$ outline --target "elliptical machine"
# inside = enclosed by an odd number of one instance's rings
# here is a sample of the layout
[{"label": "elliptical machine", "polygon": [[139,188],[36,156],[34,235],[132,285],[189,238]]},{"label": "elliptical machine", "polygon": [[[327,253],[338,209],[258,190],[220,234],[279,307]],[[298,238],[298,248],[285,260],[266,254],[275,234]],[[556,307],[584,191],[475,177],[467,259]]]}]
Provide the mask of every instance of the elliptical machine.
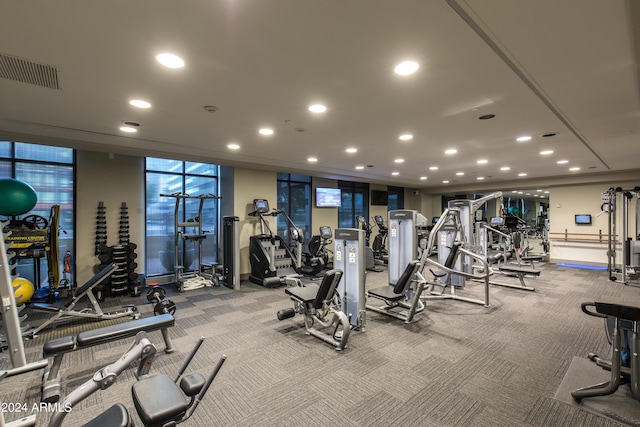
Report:
[{"label": "elliptical machine", "polygon": [[330,268],[329,252],[332,252],[327,247],[328,244],[332,243],[332,232],[330,226],[322,226],[319,228],[320,234],[311,236],[308,242],[308,252],[302,252],[302,263],[304,264],[301,268],[301,273],[312,276],[318,275],[322,270]]},{"label": "elliptical machine", "polygon": [[375,259],[373,250],[370,245],[370,237],[372,233],[372,228],[364,216],[359,215],[355,217],[358,224],[358,228],[364,231],[365,235],[365,269],[369,271],[379,272],[383,270],[376,269],[375,263]]},{"label": "elliptical machine", "polygon": [[388,264],[389,256],[388,250],[386,248],[386,244],[388,233],[388,227],[384,224],[384,220],[382,216],[378,215],[373,217],[378,229],[378,234],[374,238],[372,246],[373,254],[375,260],[383,264]]}]

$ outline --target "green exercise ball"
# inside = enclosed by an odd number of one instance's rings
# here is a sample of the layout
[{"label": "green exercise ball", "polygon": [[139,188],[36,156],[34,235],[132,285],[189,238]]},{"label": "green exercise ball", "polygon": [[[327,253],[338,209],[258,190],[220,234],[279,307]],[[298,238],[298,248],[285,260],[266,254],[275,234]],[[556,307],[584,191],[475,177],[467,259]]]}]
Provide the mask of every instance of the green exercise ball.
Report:
[{"label": "green exercise ball", "polygon": [[25,214],[33,209],[37,202],[37,196],[35,190],[28,184],[20,180],[11,178],[7,179],[0,179],[0,215],[5,216],[13,216]]}]

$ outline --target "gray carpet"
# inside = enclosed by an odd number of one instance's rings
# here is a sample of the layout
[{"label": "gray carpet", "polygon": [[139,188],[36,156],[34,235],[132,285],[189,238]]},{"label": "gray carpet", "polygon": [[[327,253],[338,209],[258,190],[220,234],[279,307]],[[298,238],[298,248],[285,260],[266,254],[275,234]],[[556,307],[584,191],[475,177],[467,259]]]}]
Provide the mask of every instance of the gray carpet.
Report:
[{"label": "gray carpet", "polygon": [[[168,287],[168,297],[177,304],[176,325],[170,332],[179,351],[169,356],[160,351],[151,371],[174,374],[199,336],[207,338],[191,368],[207,375],[223,352],[229,358],[194,416],[184,426],[299,426],[336,424],[350,426],[621,426],[629,415],[617,421],[606,415],[618,411],[614,401],[600,412],[573,403],[556,394],[568,374],[575,357],[585,358],[588,352],[607,354],[608,346],[601,320],[581,313],[580,302],[599,300],[623,303],[640,302],[640,289],[609,282],[604,272],[564,268],[546,264],[539,279],[528,279],[536,293],[492,286],[490,308],[454,301],[428,301],[426,310],[411,324],[368,311],[366,332],[352,332],[346,351],[337,353],[333,347],[305,333],[301,316],[278,322],[275,311],[292,306],[282,288],[268,289],[244,281],[240,291],[212,287],[178,294]],[[86,381],[98,368],[112,362],[127,349],[130,339],[78,351],[66,356],[62,369],[64,393]],[[112,387],[91,396],[69,414],[65,425],[77,426],[119,401],[135,415],[130,393],[135,371],[129,368]],[[41,371],[4,379],[0,393],[1,401],[26,402],[29,407],[40,399]],[[39,359],[44,340],[62,332],[54,330],[26,343],[28,361]],[[152,306],[143,298],[123,297],[107,301],[103,306],[137,303],[144,316],[152,315]],[[367,287],[375,287],[387,283],[387,272],[368,273]],[[472,283],[461,293],[481,295],[481,285]],[[151,340],[162,349],[160,332],[151,332]],[[4,413],[7,422],[26,414]],[[48,413],[38,414],[39,425],[46,425]],[[640,415],[640,403],[632,401],[629,407]],[[89,329],[102,325],[90,322],[82,327]]]}]

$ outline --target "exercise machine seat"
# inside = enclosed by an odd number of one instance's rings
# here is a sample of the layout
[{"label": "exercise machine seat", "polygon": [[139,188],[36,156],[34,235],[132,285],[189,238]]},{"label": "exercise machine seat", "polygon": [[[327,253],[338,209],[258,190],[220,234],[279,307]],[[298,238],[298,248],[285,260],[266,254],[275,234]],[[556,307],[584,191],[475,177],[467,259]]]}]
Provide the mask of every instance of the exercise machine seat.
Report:
[{"label": "exercise machine seat", "polygon": [[129,427],[132,425],[129,414],[125,406],[119,403],[112,406],[97,417],[87,423],[82,425],[82,427]]},{"label": "exercise machine seat", "polygon": [[368,295],[389,301],[396,301],[405,297],[406,293],[409,288],[411,283],[411,279],[419,267],[420,263],[418,260],[412,260],[407,266],[393,287],[389,286],[385,286],[368,290]]},{"label": "exercise machine seat", "polygon": [[139,416],[144,425],[148,427],[162,426],[169,421],[180,419],[188,407],[188,403],[180,389],[168,375],[164,374],[160,374],[151,377],[145,378],[135,383],[132,387],[132,394],[134,405]]},{"label": "exercise machine seat", "polygon": [[320,288],[317,284],[313,283],[309,283],[304,286],[293,287],[285,289],[285,293],[307,304],[309,304],[314,301],[317,295]]},{"label": "exercise machine seat", "polygon": [[207,380],[201,374],[197,373],[193,373],[193,374],[185,376],[181,379],[180,383],[180,387],[186,396],[191,397],[197,395],[205,384]]}]

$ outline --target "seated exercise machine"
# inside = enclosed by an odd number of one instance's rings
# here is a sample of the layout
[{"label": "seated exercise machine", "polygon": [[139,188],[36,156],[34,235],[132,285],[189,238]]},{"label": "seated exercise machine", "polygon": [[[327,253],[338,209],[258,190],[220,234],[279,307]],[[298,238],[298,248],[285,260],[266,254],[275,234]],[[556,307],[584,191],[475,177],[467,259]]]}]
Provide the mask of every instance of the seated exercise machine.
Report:
[{"label": "seated exercise machine", "polygon": [[[62,307],[52,304],[38,303],[34,303],[29,306],[35,310],[54,313],[54,316],[50,318],[41,325],[28,332],[30,336],[34,336],[38,333],[56,322],[71,319],[80,319],[103,320],[112,319],[129,316],[133,318],[138,318],[140,314],[135,306],[125,306],[123,311],[109,312],[103,312],[93,291],[93,289],[105,280],[119,268],[115,263],[111,263],[99,272],[74,293],[66,299]],[[76,309],[76,305],[86,296],[91,304],[91,308]]]},{"label": "seated exercise machine", "polygon": [[[325,274],[320,284],[310,283],[303,285],[298,280],[298,286],[288,287],[285,291],[294,302],[294,308],[284,309],[277,312],[278,321],[294,317],[297,312],[304,316],[304,321],[307,333],[335,346],[337,351],[344,350],[347,344],[350,331],[349,317],[342,311],[340,295],[338,291],[338,285],[343,275],[342,270],[332,269]],[[323,329],[328,329],[329,333],[315,327],[316,322]]]},{"label": "seated exercise machine", "polygon": [[[422,265],[422,270],[428,266],[436,267],[430,270],[435,280],[428,282],[431,286],[430,292],[421,298],[426,299],[450,299],[482,305],[486,307],[490,307],[489,296],[490,285],[489,278],[492,272],[485,257],[463,247],[466,243],[465,230],[460,220],[460,207],[449,207],[443,213],[429,235],[428,249],[434,247],[434,240],[438,238],[438,260],[431,258],[429,251],[423,251],[420,261]],[[457,291],[465,289],[467,279],[474,281],[480,281],[484,283],[483,298],[473,298],[459,295]],[[439,292],[435,290],[436,286],[440,288]]]},{"label": "seated exercise machine", "polygon": [[[99,370],[88,380],[65,397],[60,407],[70,410],[55,411],[49,421],[49,427],[60,427],[68,414],[82,401],[97,391],[106,389],[114,383],[122,372],[140,360],[136,374],[137,381],[132,385],[132,398],[137,413],[144,426],[174,426],[183,422],[190,418],[205,395],[226,359],[226,355],[222,355],[208,378],[198,373],[183,375],[203,342],[204,337],[200,338],[188,356],[174,380],[166,374],[148,375],[157,350],[144,332],[139,332],[130,348],[115,362]],[[123,404],[117,403],[82,427],[125,427],[133,425],[130,414]]]},{"label": "seated exercise machine", "polygon": [[427,282],[419,271],[420,263],[417,259],[409,263],[396,283],[381,287],[368,290],[367,296],[385,301],[385,306],[367,304],[366,308],[373,311],[394,317],[409,323],[413,320],[414,316],[425,309],[425,305],[420,299],[425,286]]},{"label": "seated exercise machine", "polygon": [[606,319],[605,328],[612,344],[611,360],[605,360],[592,353],[588,353],[588,358],[602,368],[611,372],[610,381],[578,389],[571,393],[573,398],[579,402],[584,398],[614,394],[621,384],[629,383],[632,395],[636,400],[640,401],[640,361],[638,353],[640,349],[640,307],[633,307],[624,305],[600,302],[581,303],[581,310],[588,315]]},{"label": "seated exercise machine", "polygon": [[43,375],[42,402],[58,402],[61,391],[61,378],[59,373],[63,358],[66,353],[134,336],[141,331],[151,332],[157,330],[161,330],[165,346],[165,353],[172,353],[174,349],[167,329],[175,325],[175,318],[168,313],[152,317],[139,319],[123,323],[81,332],[76,336],[71,335],[47,341],[43,347],[43,354],[45,358],[53,357],[53,361],[45,370]]}]

